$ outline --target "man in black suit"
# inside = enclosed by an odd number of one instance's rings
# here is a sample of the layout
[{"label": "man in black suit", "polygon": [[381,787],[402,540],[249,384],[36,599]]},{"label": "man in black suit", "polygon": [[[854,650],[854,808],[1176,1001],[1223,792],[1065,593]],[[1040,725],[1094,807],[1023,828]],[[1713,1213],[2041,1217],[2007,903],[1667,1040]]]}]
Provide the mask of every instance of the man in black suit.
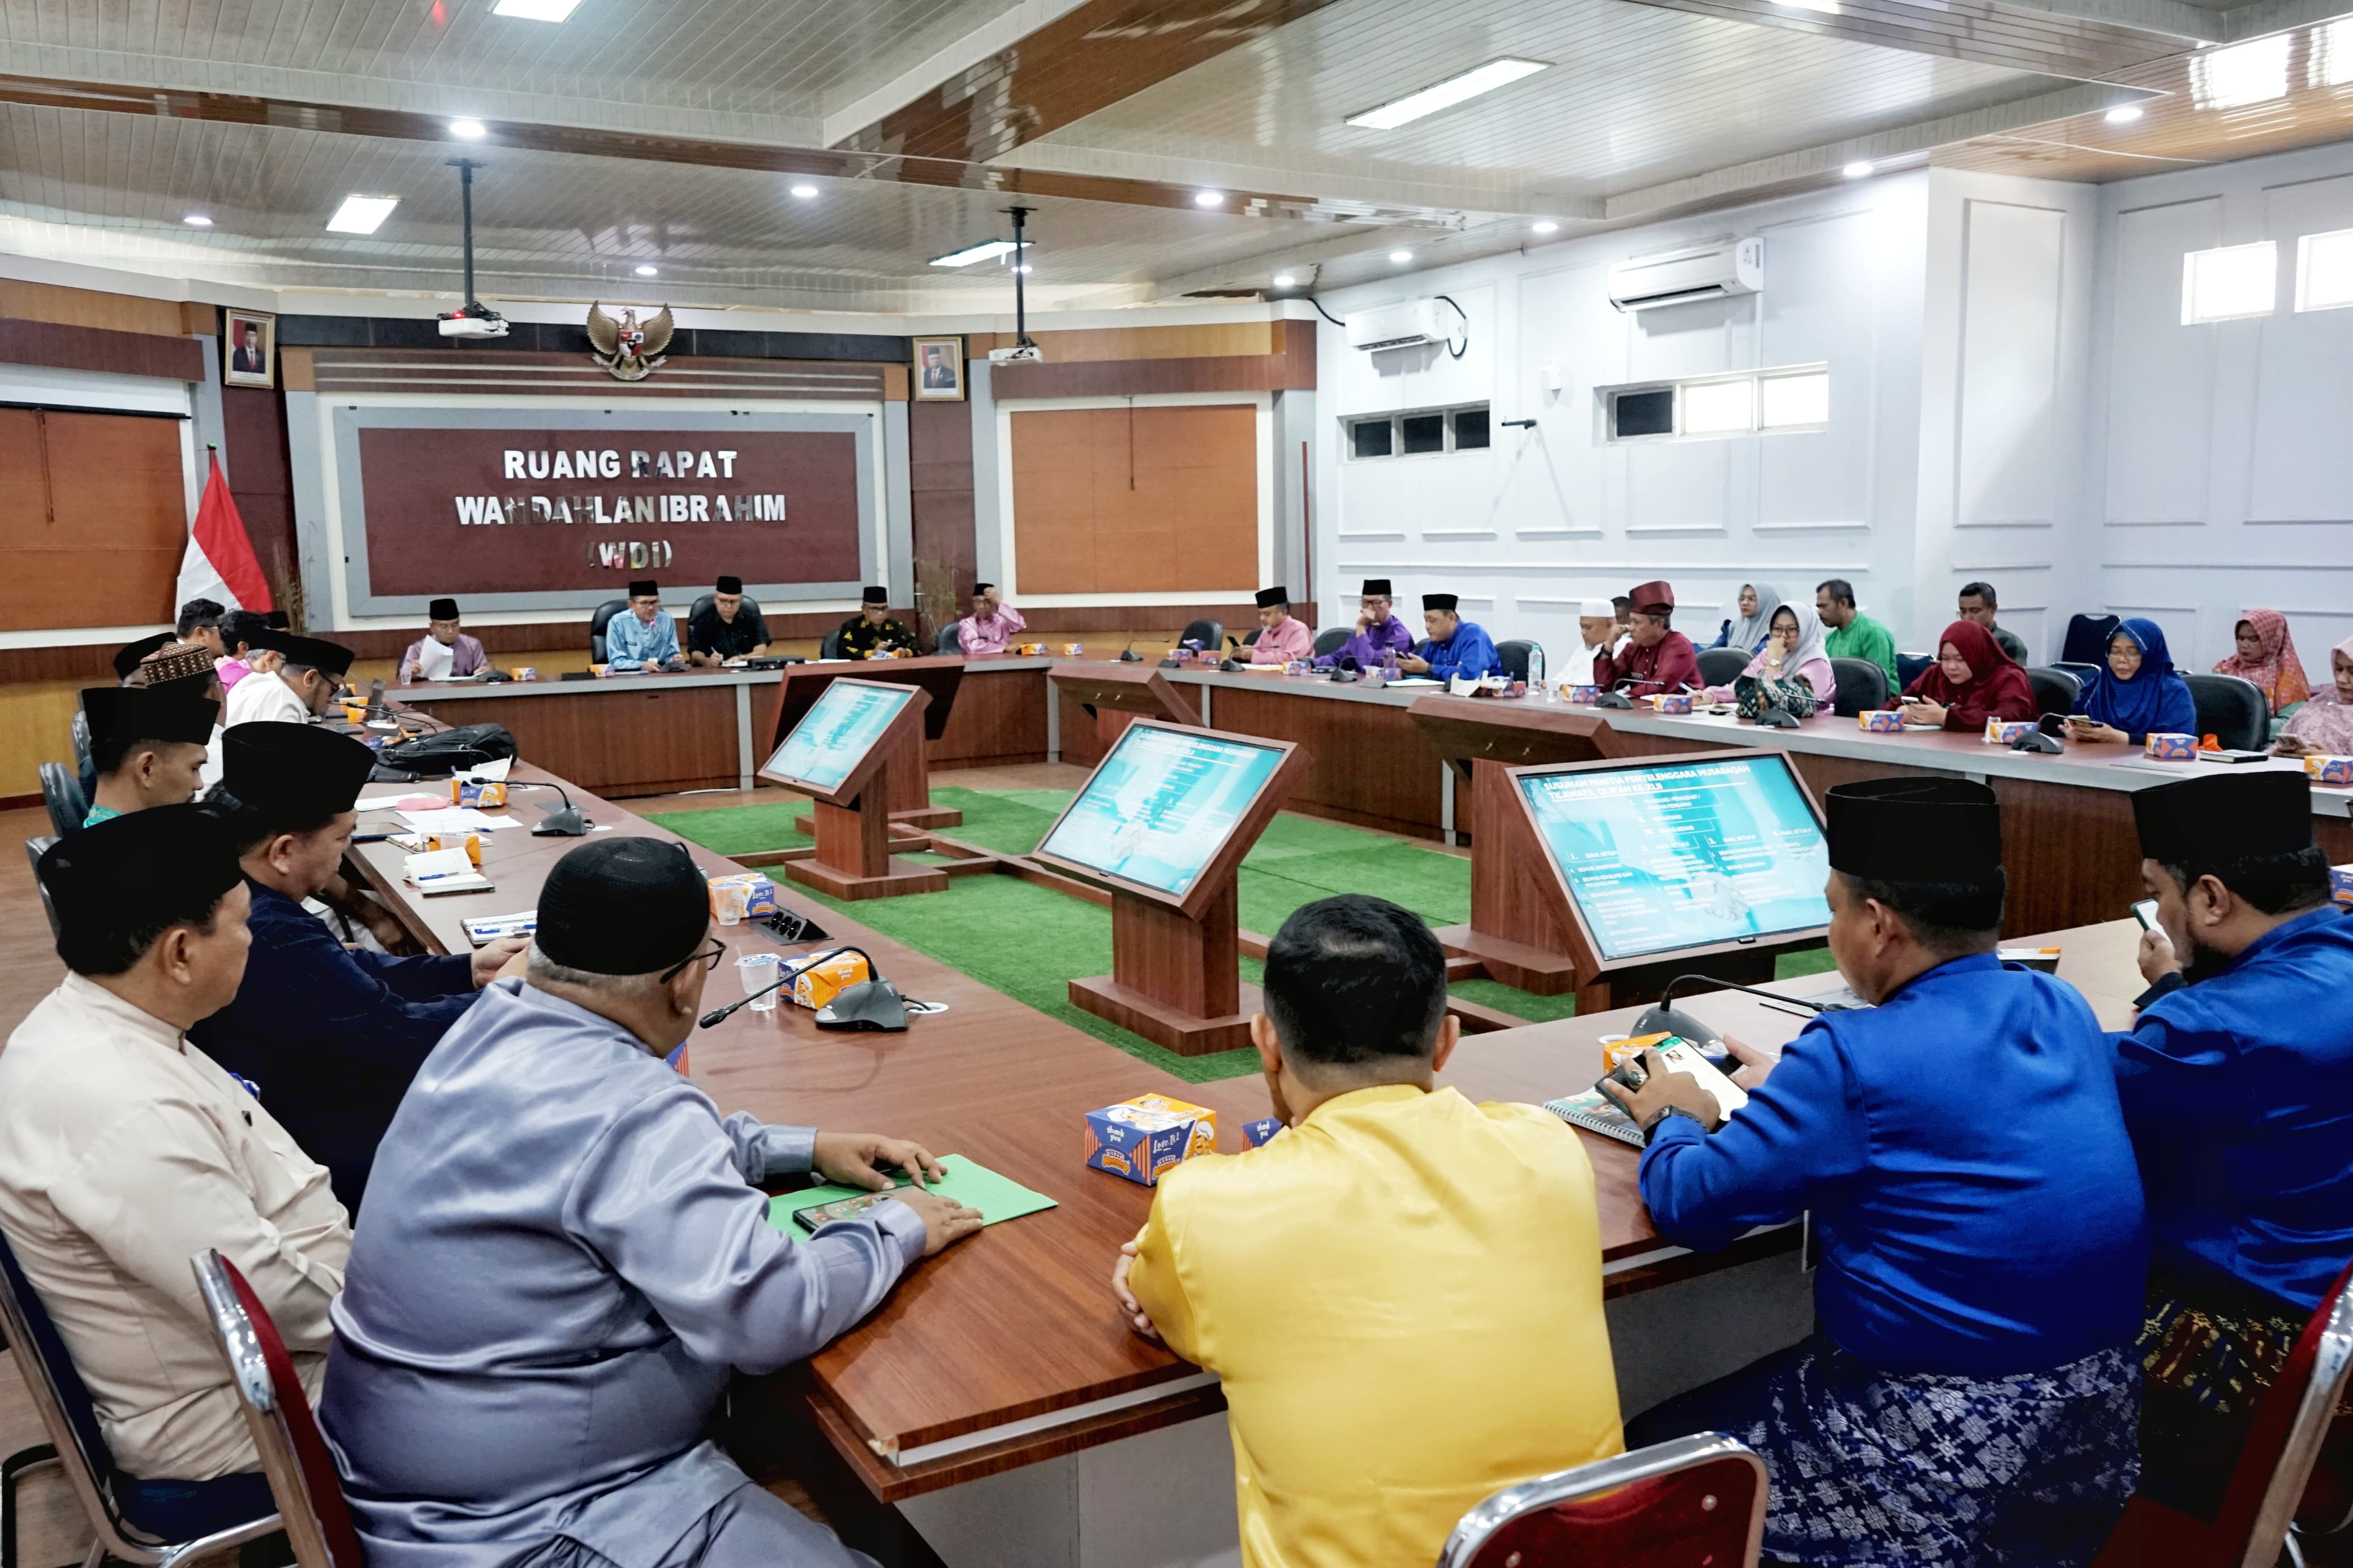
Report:
[{"label": "man in black suit", "polygon": [[233,332],[236,344],[231,362],[231,372],[243,374],[266,374],[268,368],[266,358],[255,323],[240,319],[233,319]]}]

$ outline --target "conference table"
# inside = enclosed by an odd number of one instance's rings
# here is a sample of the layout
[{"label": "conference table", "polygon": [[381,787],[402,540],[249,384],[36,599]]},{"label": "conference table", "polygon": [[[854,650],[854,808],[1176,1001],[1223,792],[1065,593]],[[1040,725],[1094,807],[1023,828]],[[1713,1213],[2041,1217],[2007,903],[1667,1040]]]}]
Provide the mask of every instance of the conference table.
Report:
[{"label": "conference table", "polygon": [[[1232,1541],[1231,1480],[1216,1380],[1129,1331],[1111,1303],[1106,1282],[1117,1248],[1145,1219],[1150,1190],[1082,1165],[1083,1113],[1149,1091],[1215,1109],[1221,1150],[1238,1151],[1240,1124],[1267,1112],[1266,1092],[1255,1078],[1192,1086],[783,887],[779,901],[819,921],[828,940],[786,949],[754,924],[718,928],[729,957],[712,975],[707,1005],[737,996],[734,957],[856,944],[909,996],[946,1005],[901,1035],[824,1033],[789,1003],[764,1015],[745,1008],[691,1039],[686,1069],[723,1110],[840,1130],[890,1132],[968,1157],[1052,1198],[1057,1207],[994,1227],[913,1269],[874,1315],[802,1366],[738,1389],[729,1431],[750,1464],[792,1465],[842,1520],[865,1508],[866,1545],[890,1562],[889,1532],[916,1529],[948,1562],[1108,1562],[1104,1549],[1061,1556],[1062,1546],[1132,1506],[1190,1521],[1148,1544],[1127,1532],[1123,1564],[1200,1560],[1179,1552],[1188,1530],[1206,1552]],[[1632,1148],[1580,1132],[1595,1169],[1605,1275],[1622,1395],[1630,1412],[1801,1337],[1811,1321],[1793,1225],[1750,1236],[1726,1253],[1700,1258],[1659,1237],[1639,1200]],[[491,891],[424,899],[402,880],[402,850],[384,841],[353,848],[371,885],[427,951],[463,952],[465,918],[531,910],[548,868],[581,840],[529,834],[560,782],[598,830],[685,841],[570,781],[519,762],[504,828],[482,836]],[[1441,1080],[1477,1099],[1542,1100],[1587,1088],[1600,1072],[1600,1036],[1627,1029],[1633,1010],[1466,1037]],[[2093,994],[2105,1019],[2120,1023],[2135,978],[2129,921],[2047,938],[2063,948],[2061,973]],[[1794,1038],[1807,1015],[1754,996],[1722,992],[1688,1000],[1702,1019],[1761,1044]],[[695,861],[713,876],[740,870],[733,861],[688,844]],[[1835,975],[1817,975],[1780,987],[1799,995],[1836,988]],[[369,812],[361,832],[397,827],[387,810]]]}]

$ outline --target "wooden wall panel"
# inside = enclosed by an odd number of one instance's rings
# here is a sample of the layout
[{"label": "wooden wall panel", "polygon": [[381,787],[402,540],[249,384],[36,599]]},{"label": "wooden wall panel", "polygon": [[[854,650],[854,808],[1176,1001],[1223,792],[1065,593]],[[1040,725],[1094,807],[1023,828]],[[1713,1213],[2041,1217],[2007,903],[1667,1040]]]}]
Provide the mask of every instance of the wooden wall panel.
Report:
[{"label": "wooden wall panel", "polygon": [[25,321],[177,338],[197,331],[213,331],[214,310],[208,306],[198,307],[204,325],[189,326],[183,303],[69,287],[0,279],[0,316]]},{"label": "wooden wall panel", "polygon": [[913,547],[921,592],[933,585],[924,578],[927,567],[952,574],[957,598],[967,598],[975,577],[976,554],[971,405],[965,403],[914,403],[908,408]]},{"label": "wooden wall panel", "polygon": [[222,392],[225,465],[231,493],[278,606],[286,607],[289,586],[299,578],[299,560],[290,458],[282,393],[272,389],[225,387]]},{"label": "wooden wall panel", "polygon": [[1255,407],[1229,405],[1029,411],[1012,416],[1017,574],[1024,594],[1251,590],[1258,559],[1258,450]]},{"label": "wooden wall panel", "polygon": [[[186,535],[187,516],[179,421],[160,417],[75,412],[1,410],[0,473],[25,485],[5,492],[25,498],[11,554],[11,592],[0,597],[0,627],[12,630],[171,621],[174,590]],[[29,475],[20,473],[26,452],[42,468]]]}]

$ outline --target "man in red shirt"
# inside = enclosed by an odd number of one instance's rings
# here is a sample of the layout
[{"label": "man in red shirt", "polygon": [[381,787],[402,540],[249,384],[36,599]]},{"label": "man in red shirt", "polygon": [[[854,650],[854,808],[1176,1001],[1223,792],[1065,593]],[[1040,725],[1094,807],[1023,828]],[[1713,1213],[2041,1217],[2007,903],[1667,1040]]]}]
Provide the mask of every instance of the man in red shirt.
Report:
[{"label": "man in red shirt", "polygon": [[1701,682],[1695,649],[1687,636],[1671,627],[1674,601],[1672,586],[1662,579],[1641,584],[1630,591],[1630,643],[1620,650],[1599,652],[1594,659],[1594,684],[1636,698],[1700,688]]}]

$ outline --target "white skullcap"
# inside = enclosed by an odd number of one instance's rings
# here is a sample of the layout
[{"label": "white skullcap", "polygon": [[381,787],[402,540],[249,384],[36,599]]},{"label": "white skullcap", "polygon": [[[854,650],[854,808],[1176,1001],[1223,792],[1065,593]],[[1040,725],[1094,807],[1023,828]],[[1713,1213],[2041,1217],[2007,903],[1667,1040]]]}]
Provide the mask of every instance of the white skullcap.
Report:
[{"label": "white skullcap", "polygon": [[1608,598],[1587,597],[1580,602],[1579,618],[1614,618],[1615,611],[1612,601]]}]

